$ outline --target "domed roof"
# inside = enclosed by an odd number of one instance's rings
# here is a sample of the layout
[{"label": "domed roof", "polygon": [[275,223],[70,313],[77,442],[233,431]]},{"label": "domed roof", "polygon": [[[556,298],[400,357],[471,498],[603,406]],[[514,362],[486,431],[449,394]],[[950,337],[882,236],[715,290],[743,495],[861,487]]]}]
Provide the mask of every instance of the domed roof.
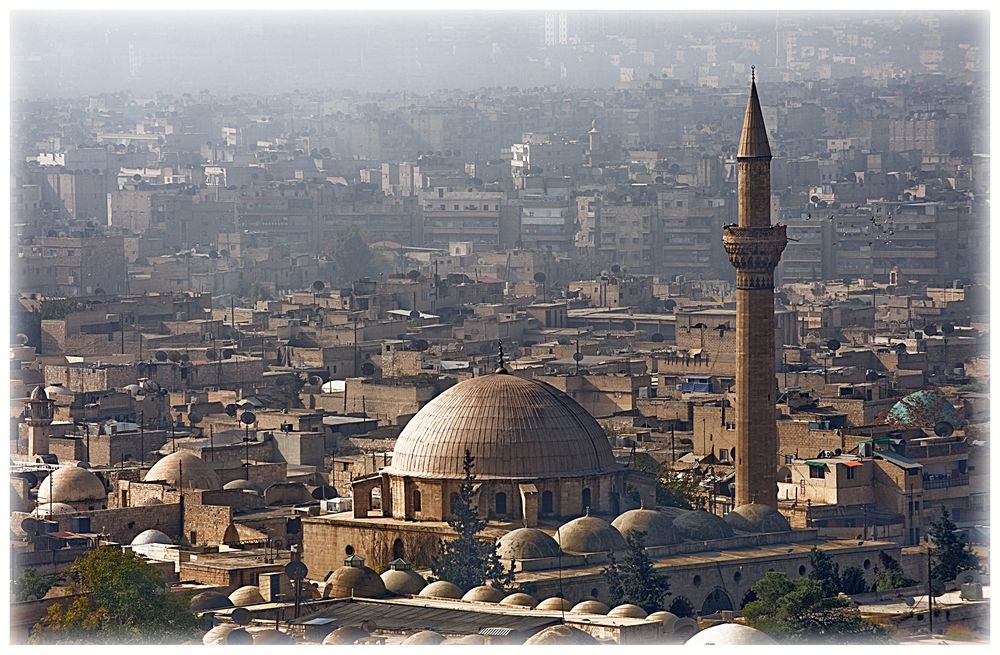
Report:
[{"label": "domed roof", "polygon": [[369,637],[369,633],[359,627],[351,626],[342,626],[333,630],[325,636],[322,642],[323,645],[349,645],[354,644],[359,640]]},{"label": "domed roof", "polygon": [[172,540],[164,533],[155,529],[149,529],[140,533],[133,538],[131,542],[133,546],[139,545],[156,544],[173,544]]},{"label": "domed roof", "polygon": [[674,624],[678,619],[677,615],[670,612],[661,610],[650,614],[646,617],[646,621],[663,623],[663,629],[668,632],[672,632]]},{"label": "domed roof", "polygon": [[590,645],[599,643],[593,636],[579,629],[566,625],[554,625],[543,629],[526,640],[523,645]]},{"label": "domed roof", "polygon": [[534,597],[528,594],[519,592],[508,595],[498,602],[500,605],[509,606],[515,606],[533,608],[537,607],[538,601]]},{"label": "domed roof", "polygon": [[217,474],[210,466],[194,453],[184,450],[179,450],[157,461],[144,476],[144,482],[164,481],[175,487],[183,481],[184,488],[198,490],[218,490],[220,486]]},{"label": "domed roof", "polygon": [[202,639],[204,645],[223,645],[227,643],[227,639],[234,630],[239,629],[238,625],[230,624],[221,624],[213,627],[206,632]]},{"label": "domed roof", "polygon": [[788,520],[774,508],[760,503],[748,503],[735,508],[723,518],[733,529],[745,532],[767,533],[774,532],[787,532],[792,530]]},{"label": "domed roof", "polygon": [[426,580],[420,575],[411,569],[388,569],[381,574],[381,578],[388,592],[398,595],[417,595],[427,584]]},{"label": "domed roof", "polygon": [[570,611],[574,605],[567,600],[559,597],[550,597],[539,602],[535,607],[536,610],[566,611]]},{"label": "domed roof", "polygon": [[290,645],[295,643],[293,639],[288,635],[278,630],[272,628],[258,631],[253,633],[253,645]]},{"label": "domed roof", "polygon": [[444,636],[436,632],[429,630],[423,630],[409,636],[401,642],[401,645],[437,645],[441,643],[445,640]]},{"label": "domed roof", "polygon": [[193,596],[190,603],[190,611],[197,612],[234,607],[232,601],[225,595],[219,592],[213,591],[206,591]]},{"label": "domed roof", "polygon": [[392,463],[385,471],[392,474],[429,478],[459,479],[464,477],[462,466],[466,449],[475,457],[475,475],[479,480],[556,478],[598,474],[618,468],[605,432],[593,417],[573,399],[544,382],[501,373],[469,379],[449,388],[426,405],[409,421],[396,441]]},{"label": "domed roof", "polygon": [[33,401],[48,401],[49,399],[47,394],[45,390],[42,386],[37,386],[33,388],[30,394],[29,399]]},{"label": "domed roof", "polygon": [[426,597],[433,597],[451,599],[461,599],[464,595],[461,589],[456,585],[448,581],[439,580],[429,584],[420,591],[419,595]]},{"label": "domed roof", "polygon": [[475,634],[469,634],[459,637],[455,637],[449,638],[441,643],[445,645],[481,645],[485,644],[485,638],[483,635]]},{"label": "domed roof", "polygon": [[556,540],[564,552],[573,553],[604,553],[622,550],[626,548],[625,540],[619,532],[606,521],[589,515],[574,519],[559,527],[556,533]]},{"label": "domed roof", "polygon": [[[93,501],[107,502],[107,493],[103,483],[95,474],[87,470],[74,466],[59,468],[51,473],[51,481],[47,478],[43,479],[39,486],[38,495],[39,503],[57,502],[62,503],[85,503]],[[50,499],[50,486],[52,496]]]},{"label": "domed roof", "polygon": [[263,603],[265,602],[257,586],[248,585],[239,588],[235,590],[229,595],[229,599],[235,607],[240,607]]},{"label": "domed roof", "polygon": [[505,534],[498,540],[497,553],[502,561],[555,557],[559,556],[559,545],[551,536],[536,528],[518,528]]},{"label": "domed roof", "polygon": [[641,508],[627,511],[616,518],[611,524],[624,536],[633,531],[645,533],[644,546],[659,546],[679,543],[681,540],[676,530],[673,526],[673,519],[665,513],[654,510]]},{"label": "domed roof", "polygon": [[640,619],[647,618],[648,614],[642,607],[634,604],[626,603],[613,608],[608,612],[607,616],[611,617],[628,618],[638,618]]},{"label": "domed roof", "polygon": [[733,529],[722,518],[703,510],[697,510],[674,519],[673,526],[685,540],[702,541],[727,538],[733,536]]},{"label": "domed roof", "polygon": [[77,510],[71,506],[64,503],[57,502],[42,504],[30,512],[33,516],[46,516],[77,512]]},{"label": "domed roof", "polygon": [[[258,495],[262,494],[260,488],[254,483],[245,479],[237,479],[227,482],[222,488],[225,490],[240,490],[253,492]],[[187,474],[185,470],[185,478]]]},{"label": "domed roof", "polygon": [[381,577],[372,569],[366,566],[342,566],[334,571],[328,579],[329,585],[328,598],[348,598],[353,597],[380,598],[389,594]]},{"label": "domed roof", "polygon": [[733,645],[777,645],[776,641],[765,633],[749,626],[733,623],[721,623],[697,632],[685,642],[684,646]]},{"label": "domed roof", "polygon": [[576,614],[595,614],[606,615],[610,610],[609,606],[600,601],[593,599],[589,599],[580,602],[573,606],[570,612]]},{"label": "domed roof", "polygon": [[953,404],[940,392],[933,390],[920,390],[908,395],[892,406],[886,417],[886,423],[906,427],[932,428],[939,422],[948,422],[954,427],[960,423],[957,411]]},{"label": "domed roof", "polygon": [[481,585],[471,589],[462,596],[461,600],[466,601],[471,601],[491,603],[499,603],[505,596],[506,593],[490,585]]}]

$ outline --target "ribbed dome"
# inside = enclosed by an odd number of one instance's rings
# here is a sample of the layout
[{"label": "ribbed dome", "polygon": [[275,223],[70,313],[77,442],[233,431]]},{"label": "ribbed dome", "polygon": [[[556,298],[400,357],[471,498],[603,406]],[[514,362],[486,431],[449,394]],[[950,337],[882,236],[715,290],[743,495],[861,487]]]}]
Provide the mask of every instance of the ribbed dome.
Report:
[{"label": "ribbed dome", "polygon": [[196,595],[191,599],[190,606],[191,611],[196,612],[202,612],[210,610],[234,607],[232,601],[225,595],[219,592],[213,591],[207,591]]},{"label": "ribbed dome", "polygon": [[587,515],[568,522],[559,528],[556,533],[556,540],[564,552],[575,553],[604,553],[622,550],[626,548],[626,543],[621,534],[607,522],[594,516]]},{"label": "ribbed dome", "polygon": [[47,477],[40,482],[38,493],[38,501],[43,504],[51,502],[72,504],[77,503],[106,504],[107,500],[107,494],[104,485],[96,475],[87,470],[74,466],[60,468],[51,473],[51,482]]},{"label": "ribbed dome", "polygon": [[420,575],[411,569],[397,570],[390,569],[383,572],[380,576],[387,590],[392,593],[398,595],[417,595],[427,584],[426,580]]},{"label": "ribbed dome", "polygon": [[736,507],[723,518],[733,529],[745,532],[765,533],[776,532],[787,532],[791,530],[788,520],[774,508],[760,503],[751,503]]},{"label": "ribbed dome", "polygon": [[33,388],[30,394],[29,399],[33,401],[48,401],[49,399],[47,394],[45,390],[42,386],[37,386]]},{"label": "ribbed dome", "polygon": [[593,614],[606,615],[610,610],[609,606],[600,601],[591,599],[578,602],[570,611],[571,613],[578,614]]},{"label": "ribbed dome", "polygon": [[590,645],[599,643],[593,636],[577,628],[565,625],[554,625],[543,629],[525,641],[523,645]]},{"label": "ribbed dome", "polygon": [[537,606],[538,602],[535,598],[528,594],[520,592],[511,594],[503,598],[499,603],[501,605],[533,608]]},{"label": "ribbed dome", "polygon": [[350,645],[354,644],[359,640],[369,637],[369,633],[359,627],[349,626],[342,626],[333,630],[325,636],[322,642],[323,645]]},{"label": "ribbed dome", "polygon": [[445,640],[444,636],[436,632],[429,630],[423,630],[409,636],[401,642],[401,645],[437,645],[441,643]]},{"label": "ribbed dome", "polygon": [[733,529],[721,518],[703,510],[697,510],[674,519],[673,526],[685,540],[701,541],[721,539],[733,536]]},{"label": "ribbed dome", "polygon": [[493,603],[499,603],[505,596],[505,592],[489,585],[481,585],[471,589],[462,596],[462,601],[469,601]]},{"label": "ribbed dome", "polygon": [[379,598],[386,596],[388,592],[382,578],[371,568],[364,566],[342,566],[334,571],[328,579],[329,584],[328,597],[333,598],[348,598],[352,597]]},{"label": "ribbed dome", "polygon": [[749,626],[733,623],[722,623],[705,629],[695,634],[685,642],[684,646],[731,645],[777,645],[776,641],[765,633]]},{"label": "ribbed dome", "polygon": [[183,476],[183,485],[185,489],[203,490],[218,490],[220,486],[217,474],[211,467],[195,454],[184,450],[180,450],[160,459],[144,476],[144,482],[164,481],[175,487],[179,485]]},{"label": "ribbed dome", "polygon": [[555,597],[551,597],[541,601],[535,607],[536,610],[556,611],[570,611],[574,605],[564,598]]},{"label": "ribbed dome", "polygon": [[[254,483],[245,479],[237,479],[227,482],[223,487],[224,490],[240,490],[252,492],[260,495],[262,490]],[[185,471],[185,477],[186,475],[186,469]]]},{"label": "ribbed dome", "polygon": [[611,524],[624,536],[633,531],[645,533],[644,545],[648,547],[675,544],[682,541],[673,525],[673,519],[665,513],[655,510],[639,508],[625,512],[616,518]]},{"label": "ribbed dome", "polygon": [[385,472],[425,478],[461,479],[464,475],[462,468],[464,454],[467,448],[475,459],[475,474],[478,479],[528,479],[568,477],[598,474],[619,468],[603,429],[592,416],[570,397],[541,381],[521,378],[508,374],[496,374],[466,380],[452,387],[431,401],[410,420],[396,441],[392,465]]},{"label": "ribbed dome", "polygon": [[613,608],[608,612],[607,616],[611,617],[626,618],[638,618],[640,619],[647,618],[648,614],[643,608],[634,604],[626,603]]},{"label": "ribbed dome", "polygon": [[458,586],[448,581],[440,580],[429,584],[420,591],[419,595],[426,597],[433,597],[451,599],[461,599],[464,594]]},{"label": "ribbed dome", "polygon": [[172,540],[163,532],[155,529],[149,529],[140,533],[133,538],[131,542],[131,546],[153,544],[173,544]]},{"label": "ribbed dome", "polygon": [[503,535],[498,541],[497,553],[502,561],[557,557],[559,553],[559,544],[550,536],[537,528],[518,528]]},{"label": "ribbed dome", "polygon": [[235,607],[240,607],[263,603],[265,602],[257,586],[249,585],[238,588],[228,596]]}]

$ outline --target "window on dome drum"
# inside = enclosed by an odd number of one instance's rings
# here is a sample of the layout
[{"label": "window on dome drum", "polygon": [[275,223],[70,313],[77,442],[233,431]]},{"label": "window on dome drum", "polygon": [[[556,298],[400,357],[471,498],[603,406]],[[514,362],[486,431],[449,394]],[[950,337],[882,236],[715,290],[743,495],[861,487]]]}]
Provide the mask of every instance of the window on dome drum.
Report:
[{"label": "window on dome drum", "polygon": [[507,498],[505,493],[500,492],[495,495],[495,503],[496,513],[499,515],[503,515],[507,513]]},{"label": "window on dome drum", "polygon": [[588,488],[584,488],[582,492],[582,505],[585,513],[591,506],[591,490]]},{"label": "window on dome drum", "polygon": [[413,491],[413,509],[416,513],[421,511],[421,495],[420,491]]},{"label": "window on dome drum", "polygon": [[553,511],[553,495],[551,491],[543,491],[541,499],[541,514],[551,514]]}]

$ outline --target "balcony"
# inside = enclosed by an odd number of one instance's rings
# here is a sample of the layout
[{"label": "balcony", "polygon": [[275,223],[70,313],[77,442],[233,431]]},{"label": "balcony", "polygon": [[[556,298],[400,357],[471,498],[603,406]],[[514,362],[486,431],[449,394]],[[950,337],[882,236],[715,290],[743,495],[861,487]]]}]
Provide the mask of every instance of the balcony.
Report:
[{"label": "balcony", "polygon": [[969,474],[947,475],[924,474],[923,479],[923,490],[947,488],[969,484]]}]

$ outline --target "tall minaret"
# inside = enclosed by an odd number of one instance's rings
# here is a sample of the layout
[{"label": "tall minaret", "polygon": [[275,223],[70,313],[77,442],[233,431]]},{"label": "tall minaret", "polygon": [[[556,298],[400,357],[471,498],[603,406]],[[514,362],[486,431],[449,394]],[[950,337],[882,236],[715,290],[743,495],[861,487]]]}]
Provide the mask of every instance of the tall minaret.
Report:
[{"label": "tall minaret", "polygon": [[770,165],[771,155],[754,78],[752,82],[737,155],[738,171],[738,225],[726,225],[723,232],[724,247],[736,271],[736,332],[737,348],[736,393],[737,444],[736,449],[736,506],[754,502],[777,508],[777,433],[775,415],[776,391],[774,308],[774,271],[787,242],[785,225],[770,225]]},{"label": "tall minaret", "polygon": [[29,399],[25,404],[25,413],[28,429],[27,450],[29,456],[49,454],[49,428],[53,421],[53,403],[48,397],[42,386],[37,386],[31,393]]}]

